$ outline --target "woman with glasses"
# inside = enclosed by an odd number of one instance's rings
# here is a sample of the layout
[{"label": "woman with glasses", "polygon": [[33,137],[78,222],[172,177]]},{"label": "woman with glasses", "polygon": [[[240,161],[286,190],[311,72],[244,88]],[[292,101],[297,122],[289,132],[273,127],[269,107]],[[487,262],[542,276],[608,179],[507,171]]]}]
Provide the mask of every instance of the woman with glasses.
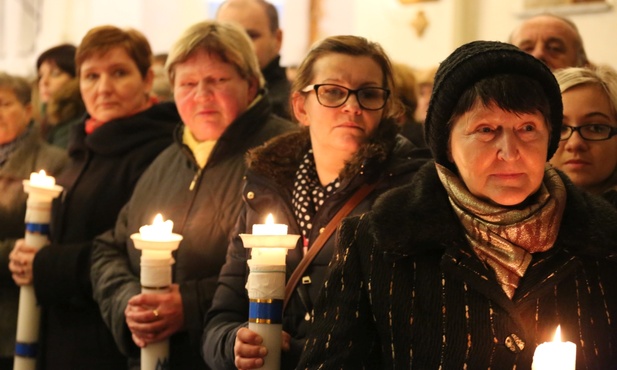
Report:
[{"label": "woman with glasses", "polygon": [[609,67],[598,67],[594,69],[580,68],[566,68],[555,73],[561,91],[564,109],[564,117],[561,133],[559,148],[550,162],[557,168],[566,173],[575,185],[594,194],[600,194],[604,196],[617,206],[617,72]]},{"label": "woman with glasses", "polygon": [[[377,195],[397,185],[406,183],[425,160],[419,157],[411,143],[398,135],[394,120],[400,112],[400,103],[394,99],[392,73],[390,61],[380,46],[361,37],[349,36],[329,37],[313,47],[301,65],[292,87],[291,107],[295,118],[303,128],[300,132],[286,134],[249,153],[249,164],[243,196],[245,203],[229,248],[226,263],[222,269],[212,307],[207,316],[203,339],[203,356],[210,367],[218,369],[254,369],[262,366],[267,351],[258,335],[245,327],[249,314],[249,299],[246,291],[248,250],[244,248],[238,233],[251,233],[252,224],[263,224],[268,214],[273,214],[275,222],[289,225],[288,234],[301,234],[297,246],[287,254],[287,281],[307,252],[317,244],[318,237],[334,216],[365,183],[377,185],[350,213],[359,214],[368,210]],[[283,315],[283,342],[282,369],[294,369],[297,364],[312,317],[313,304],[323,284],[324,277],[333,252],[334,236],[330,235],[302,276],[301,282],[293,289]]]}]

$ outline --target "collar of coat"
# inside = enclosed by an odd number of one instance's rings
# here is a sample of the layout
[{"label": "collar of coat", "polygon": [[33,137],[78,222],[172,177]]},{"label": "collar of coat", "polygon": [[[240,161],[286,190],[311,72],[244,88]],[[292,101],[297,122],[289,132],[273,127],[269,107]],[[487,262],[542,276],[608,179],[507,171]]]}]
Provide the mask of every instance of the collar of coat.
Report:
[{"label": "collar of coat", "polygon": [[120,155],[144,144],[165,137],[171,138],[175,127],[180,120],[177,110],[173,102],[164,102],[156,104],[149,108],[132,116],[113,120],[102,125],[90,134],[86,135],[84,122],[90,116],[86,116],[83,122],[74,126],[71,131],[68,150],[71,156],[75,156],[79,152],[89,150],[102,155]]},{"label": "collar of coat", "polygon": [[[376,239],[380,241],[379,246],[387,252],[399,255],[411,255],[433,251],[438,252],[455,245],[465,243],[464,232],[448,201],[447,194],[438,178],[434,162],[430,161],[419,170],[410,184],[391,191],[376,201],[369,221]],[[567,192],[566,208],[564,212],[558,238],[555,244],[560,246],[570,253],[582,256],[609,257],[617,260],[617,210],[603,199],[583,192],[576,188],[564,174],[557,171],[565,184]]]},{"label": "collar of coat", "polygon": [[[292,188],[299,165],[310,146],[310,138],[308,128],[302,128],[301,130],[288,133],[272,139],[263,145],[250,150],[247,155],[247,164],[250,171],[261,176],[272,179],[278,185],[285,189]],[[346,165],[341,173],[340,180],[345,183],[361,172],[367,176],[367,181],[374,181],[384,169],[379,166],[386,161],[397,144],[405,145],[397,141],[398,126],[390,120],[384,120],[379,125],[374,136],[369,141],[362,145],[358,151]]]}]

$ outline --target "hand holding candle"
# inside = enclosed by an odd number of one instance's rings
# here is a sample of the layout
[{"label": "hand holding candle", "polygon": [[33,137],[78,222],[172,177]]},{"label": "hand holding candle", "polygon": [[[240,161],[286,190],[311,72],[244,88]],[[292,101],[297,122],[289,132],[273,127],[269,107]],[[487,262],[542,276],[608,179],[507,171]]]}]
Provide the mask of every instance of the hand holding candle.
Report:
[{"label": "hand holding candle", "polygon": [[[140,275],[140,281],[142,288],[142,293],[149,294],[164,294],[169,293],[172,282],[172,267],[173,262],[172,251],[177,249],[182,239],[181,235],[172,233],[174,223],[170,220],[164,221],[161,214],[157,214],[152,224],[140,227],[140,232],[131,235],[135,248],[142,251],[140,263],[141,270]],[[169,338],[161,341],[149,344],[141,350],[141,369],[150,370],[169,368]],[[159,312],[155,309],[151,312],[155,318],[159,317]]]},{"label": "hand holding candle", "polygon": [[561,329],[558,325],[554,338],[552,342],[546,342],[537,346],[533,359],[532,370],[547,370],[551,369],[568,370],[575,370],[576,362],[576,345],[571,342],[561,342]]},{"label": "hand holding candle", "polygon": [[280,370],[280,360],[282,340],[282,313],[285,285],[285,272],[286,268],[285,261],[287,250],[295,247],[300,235],[287,235],[288,227],[283,224],[275,224],[271,213],[266,219],[266,224],[255,224],[252,228],[253,234],[240,234],[244,244],[245,248],[252,248],[251,258],[248,262],[250,269],[247,284],[249,302],[249,329],[260,335],[263,341],[262,345],[266,347],[268,352],[264,360],[264,364],[260,369],[269,370]]},{"label": "hand holding candle", "polygon": [[[50,230],[52,200],[61,194],[63,188],[55,184],[55,178],[47,175],[42,169],[39,173],[32,173],[29,180],[23,180],[24,190],[28,195],[25,219],[26,229],[23,245],[36,251],[48,244],[48,238]],[[20,292],[14,365],[14,370],[32,370],[36,368],[37,345],[39,336],[40,308],[37,303],[33,285],[21,285]]]}]

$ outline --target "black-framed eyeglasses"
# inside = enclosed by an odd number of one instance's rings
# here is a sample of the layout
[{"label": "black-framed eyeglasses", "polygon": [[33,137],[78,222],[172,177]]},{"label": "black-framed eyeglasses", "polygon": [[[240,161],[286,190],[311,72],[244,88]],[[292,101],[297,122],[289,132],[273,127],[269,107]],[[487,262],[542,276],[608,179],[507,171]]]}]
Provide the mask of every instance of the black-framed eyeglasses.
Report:
[{"label": "black-framed eyeglasses", "polygon": [[584,140],[591,141],[600,141],[607,140],[616,135],[617,135],[617,127],[613,127],[609,125],[605,124],[590,124],[586,125],[578,126],[577,127],[566,125],[562,125],[561,128],[560,140],[564,141],[569,139],[576,130]]},{"label": "black-framed eyeglasses", "polygon": [[354,90],[335,84],[314,84],[307,86],[300,91],[305,92],[315,91],[318,102],[325,107],[336,108],[342,106],[348,99],[351,94],[355,95],[360,107],[366,110],[380,110],[385,106],[390,94],[390,90],[379,87],[365,87]]}]

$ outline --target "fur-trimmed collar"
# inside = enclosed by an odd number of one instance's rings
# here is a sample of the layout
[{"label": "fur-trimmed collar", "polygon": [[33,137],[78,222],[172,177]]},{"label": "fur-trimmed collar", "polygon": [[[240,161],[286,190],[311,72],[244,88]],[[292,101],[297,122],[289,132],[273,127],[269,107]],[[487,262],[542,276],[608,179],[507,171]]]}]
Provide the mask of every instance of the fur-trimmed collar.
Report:
[{"label": "fur-trimmed collar", "polygon": [[[438,179],[434,161],[429,161],[417,174],[409,185],[390,191],[376,201],[370,219],[371,227],[382,248],[391,253],[406,255],[441,250],[458,243],[464,243],[464,234],[459,221],[452,209],[445,190]],[[583,192],[576,188],[564,174],[558,171],[566,186],[567,196],[566,206],[556,244],[574,254],[617,257],[617,211],[603,199]]]},{"label": "fur-trimmed collar", "polygon": [[[310,137],[307,127],[302,130],[282,135],[273,139],[261,146],[250,150],[247,155],[247,163],[249,171],[273,180],[277,185],[287,189],[292,188],[296,172],[303,158],[310,146]],[[369,180],[374,180],[383,169],[379,166],[388,159],[397,143],[396,135],[399,129],[394,122],[385,119],[380,124],[374,136],[368,142],[364,144],[347,164],[341,174],[340,179],[342,183],[348,181],[356,175],[361,172],[368,176]]]}]

